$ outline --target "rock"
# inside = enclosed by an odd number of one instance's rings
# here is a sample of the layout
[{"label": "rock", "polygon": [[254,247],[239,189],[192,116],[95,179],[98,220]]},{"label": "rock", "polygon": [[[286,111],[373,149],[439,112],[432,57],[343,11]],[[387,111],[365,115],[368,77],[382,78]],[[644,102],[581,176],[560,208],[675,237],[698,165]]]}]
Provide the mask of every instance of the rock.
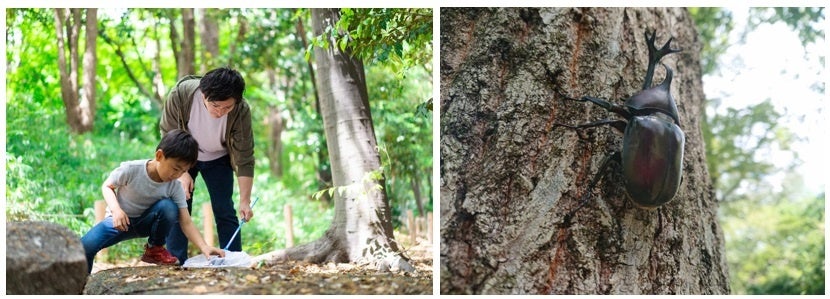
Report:
[{"label": "rock", "polygon": [[7,233],[6,240],[6,289],[7,295],[18,294],[81,294],[87,279],[87,266],[83,247],[78,236],[69,229],[61,225],[48,222],[34,221],[24,222],[6,222]]}]

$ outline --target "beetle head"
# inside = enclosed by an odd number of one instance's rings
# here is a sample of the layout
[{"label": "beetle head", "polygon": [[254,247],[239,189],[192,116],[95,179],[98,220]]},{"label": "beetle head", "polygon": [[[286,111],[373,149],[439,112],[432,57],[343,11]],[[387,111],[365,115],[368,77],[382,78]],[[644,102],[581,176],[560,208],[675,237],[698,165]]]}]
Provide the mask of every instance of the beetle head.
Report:
[{"label": "beetle head", "polygon": [[631,97],[626,101],[626,105],[633,115],[651,115],[657,113],[662,113],[668,116],[679,126],[679,115],[675,101],[670,92],[670,87],[673,76],[673,70],[664,64],[662,64],[666,70],[666,76],[662,83],[656,86],[641,91]]}]

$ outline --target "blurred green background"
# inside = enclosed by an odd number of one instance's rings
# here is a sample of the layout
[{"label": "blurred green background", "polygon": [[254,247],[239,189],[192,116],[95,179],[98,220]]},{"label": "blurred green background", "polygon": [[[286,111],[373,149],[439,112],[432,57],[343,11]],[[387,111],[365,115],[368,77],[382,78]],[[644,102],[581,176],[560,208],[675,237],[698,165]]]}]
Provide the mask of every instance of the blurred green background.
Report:
[{"label": "blurred green background", "polygon": [[825,191],[826,141],[825,60],[826,47],[823,30],[826,26],[823,8],[689,8],[697,24],[703,48],[701,57],[704,74],[703,81],[708,103],[702,129],[706,144],[708,169],[720,204],[719,217],[725,236],[725,246],[732,292],[736,294],[825,294]]}]

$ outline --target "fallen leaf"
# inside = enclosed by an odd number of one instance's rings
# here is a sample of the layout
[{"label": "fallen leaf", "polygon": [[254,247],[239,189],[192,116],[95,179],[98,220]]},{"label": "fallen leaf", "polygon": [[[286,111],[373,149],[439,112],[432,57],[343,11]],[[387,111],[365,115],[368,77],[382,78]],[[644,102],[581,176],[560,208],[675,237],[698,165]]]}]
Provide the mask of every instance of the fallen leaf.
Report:
[{"label": "fallen leaf", "polygon": [[137,281],[143,280],[147,279],[136,275],[134,275],[125,279],[125,282],[128,283],[134,282]]}]

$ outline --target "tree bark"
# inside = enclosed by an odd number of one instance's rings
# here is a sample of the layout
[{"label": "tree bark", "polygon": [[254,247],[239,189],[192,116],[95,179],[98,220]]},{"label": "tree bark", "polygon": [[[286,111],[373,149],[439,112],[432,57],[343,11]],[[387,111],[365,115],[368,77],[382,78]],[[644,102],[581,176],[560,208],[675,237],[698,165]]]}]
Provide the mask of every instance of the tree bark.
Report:
[{"label": "tree bark", "polygon": [[[92,98],[86,98],[88,91],[85,87],[85,98],[81,98],[79,91],[79,64],[80,57],[78,45],[81,24],[81,9],[70,9],[56,8],[55,13],[55,19],[58,49],[58,62],[61,87],[61,96],[64,103],[68,126],[73,133],[81,134],[92,130],[94,121],[94,77],[92,87]],[[67,66],[67,54],[69,58],[69,66]],[[93,67],[92,76],[96,75]],[[71,13],[71,18],[67,13]],[[90,37],[94,40],[95,36]],[[67,50],[67,41],[69,44]]]},{"label": "tree bark", "polygon": [[161,58],[161,54],[162,48],[160,35],[158,34],[159,30],[158,25],[159,18],[154,15],[154,20],[156,21],[153,26],[154,30],[154,44],[156,49],[152,64],[152,73],[153,71],[152,83],[153,97],[160,108],[163,104],[163,99],[167,93],[164,83],[164,79],[162,75],[161,68],[162,63]]},{"label": "tree bark", "polygon": [[[180,39],[178,31],[175,25],[178,17],[174,13],[175,9],[164,9],[163,11],[168,19],[169,25],[169,32],[170,46],[173,53],[173,56],[177,66],[177,76],[181,74],[178,72],[181,58],[180,51]],[[176,77],[177,80],[181,78],[181,77]]]},{"label": "tree bark", "polygon": [[[333,181],[337,190],[334,194],[335,214],[331,226],[321,238],[313,242],[285,250],[283,258],[295,260],[303,259],[313,263],[330,262],[349,262],[374,265],[379,270],[395,270],[414,271],[412,267],[400,252],[394,238],[392,229],[391,212],[382,177],[377,175],[381,168],[369,105],[363,64],[360,60],[335,46],[330,36],[325,37],[331,41],[328,48],[314,47],[314,54],[317,65],[321,107],[332,167]],[[323,35],[326,28],[335,24],[339,18],[339,9],[311,9],[314,35]]]},{"label": "tree bark", "polygon": [[85,35],[86,39],[83,60],[83,72],[84,78],[83,83],[84,91],[84,95],[81,99],[80,105],[83,114],[82,123],[87,123],[91,131],[96,109],[96,92],[97,58],[97,37],[98,33],[97,18],[97,8],[88,8],[86,11],[86,18]]},{"label": "tree bark", "polygon": [[426,215],[424,210],[422,197],[421,194],[421,184],[417,169],[414,169],[410,178],[410,185],[413,191],[414,199],[418,210],[419,216],[423,217]]},{"label": "tree bark", "polygon": [[[699,53],[701,46],[688,12],[680,8],[584,8],[448,9],[441,11],[441,262],[441,292],[487,294],[725,294],[730,292],[723,246],[723,235],[716,217],[717,204],[707,170],[700,121],[704,112]],[[562,94],[573,97],[594,96],[619,104],[641,89],[647,64],[646,30],[657,32],[657,47],[674,35],[673,47],[684,49],[661,60],[675,71],[671,92],[676,98],[686,139],[682,185],[672,201],[652,211],[635,208],[627,197],[619,166],[612,167],[592,191],[586,189],[608,151],[621,149],[623,135],[608,127],[583,130],[587,139],[581,140],[576,132],[553,123],[581,124],[615,116],[595,104],[565,100]],[[583,193],[590,192],[590,200],[567,224],[563,217],[576,208]],[[661,82],[664,74],[661,68],[654,81]]]},{"label": "tree bark", "polygon": [[284,128],[283,120],[278,107],[274,106],[269,106],[269,115],[267,119],[268,125],[269,127],[270,139],[268,151],[269,165],[272,175],[279,178],[283,176],[283,166],[281,158],[283,146],[281,139],[281,135]]},{"label": "tree bark", "polygon": [[70,8],[71,18],[67,25],[67,29],[69,33],[69,52],[70,66],[69,73],[71,86],[76,98],[78,98],[79,82],[79,68],[80,64],[79,45],[81,22],[81,9],[77,8]]},{"label": "tree bark", "polygon": [[[317,166],[316,177],[318,181],[318,191],[327,189],[332,186],[332,177],[331,168],[328,162],[329,158],[327,147],[321,147],[319,151],[316,154],[318,163]],[[320,111],[320,100],[318,86],[316,82],[316,75],[311,60],[307,60],[307,64],[306,64],[312,84],[312,88],[314,101],[314,106],[315,110],[318,114],[322,114]],[[302,45],[303,49],[308,49],[308,44],[305,27],[303,23],[303,18],[298,17],[295,26]],[[328,193],[323,193],[319,199],[322,202],[327,206],[331,206],[331,198]],[[322,136],[325,133],[315,129],[314,134]]]},{"label": "tree bark", "polygon": [[203,8],[199,8],[201,18],[199,27],[201,44],[202,45],[201,58],[202,61],[201,66],[200,73],[204,74],[209,70],[218,66],[219,48],[219,44],[218,23],[215,14],[216,9]]},{"label": "tree bark", "polygon": [[229,47],[229,52],[227,65],[234,65],[235,61],[234,60],[236,56],[238,45],[243,43],[245,39],[248,29],[247,19],[242,15],[237,15],[237,21],[239,25],[237,31],[236,38],[231,43]]},{"label": "tree bark", "polygon": [[181,42],[181,46],[179,54],[181,55],[177,62],[178,62],[177,69],[179,78],[196,73],[195,72],[194,64],[195,58],[195,27],[194,8],[182,8],[181,10],[183,30],[182,28],[183,36]]}]

